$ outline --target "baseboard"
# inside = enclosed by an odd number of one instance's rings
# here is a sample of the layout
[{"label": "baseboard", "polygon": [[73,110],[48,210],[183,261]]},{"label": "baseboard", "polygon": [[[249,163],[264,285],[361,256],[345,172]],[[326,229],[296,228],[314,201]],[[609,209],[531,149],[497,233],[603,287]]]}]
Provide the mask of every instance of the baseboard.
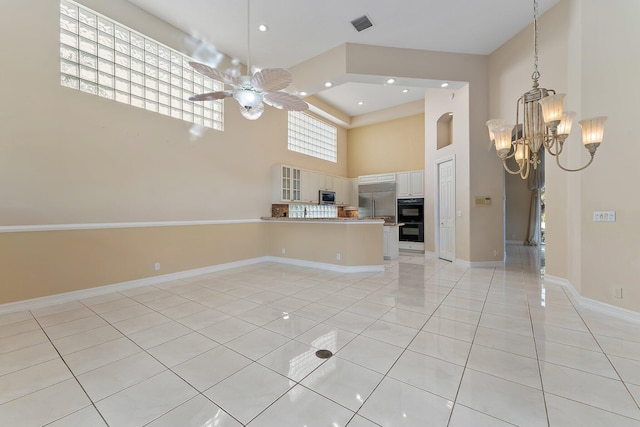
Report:
[{"label": "baseboard", "polygon": [[493,268],[504,267],[504,261],[486,261],[482,262],[472,262],[470,263],[470,267],[475,268]]},{"label": "baseboard", "polygon": [[379,272],[384,271],[384,265],[358,266],[344,266],[285,258],[266,256],[216,265],[155,276],[119,283],[106,285],[42,297],[8,303],[0,304],[0,315],[21,311],[31,310],[53,305],[110,293],[123,291],[145,286],[154,285],[170,281],[184,279],[215,272],[267,262],[275,262],[298,266],[309,267],[344,273]]},{"label": "baseboard", "polygon": [[615,317],[636,323],[640,323],[640,312],[638,312],[588,298],[580,295],[580,294],[571,283],[571,282],[566,279],[550,275],[545,275],[544,278],[545,282],[559,285],[567,289],[570,299],[577,305],[583,308],[596,311]]},{"label": "baseboard", "polygon": [[266,257],[268,261],[282,263],[297,266],[321,269],[335,272],[348,273],[377,272],[384,272],[384,264],[376,265],[350,266],[345,266],[326,263],[322,263],[304,260],[271,256],[272,257]]},{"label": "baseboard", "polygon": [[470,262],[465,260],[455,259],[455,264],[469,268],[489,268],[504,267],[504,261],[492,261],[474,262]]}]

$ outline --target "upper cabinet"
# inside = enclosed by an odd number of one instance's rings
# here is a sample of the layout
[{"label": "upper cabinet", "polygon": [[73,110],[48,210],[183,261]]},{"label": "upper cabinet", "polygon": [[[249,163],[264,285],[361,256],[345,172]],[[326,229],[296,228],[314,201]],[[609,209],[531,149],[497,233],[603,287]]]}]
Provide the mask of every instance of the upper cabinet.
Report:
[{"label": "upper cabinet", "polygon": [[307,203],[313,203],[315,204],[319,203],[319,184],[320,174],[311,171],[305,170],[301,170],[301,197],[300,202]]},{"label": "upper cabinet", "polygon": [[340,177],[335,177],[331,175],[319,174],[318,175],[318,182],[319,190],[323,190],[336,191],[336,186],[335,181]]},{"label": "upper cabinet", "polygon": [[[297,168],[285,165],[275,165],[273,168],[273,179],[272,183],[273,191],[272,203],[302,203],[319,204],[319,190],[327,190],[336,192],[336,205],[347,206],[352,204],[352,180],[345,178]],[[357,183],[356,185],[356,197],[357,195]]]},{"label": "upper cabinet", "polygon": [[419,171],[401,172],[396,173],[397,189],[397,198],[420,197],[424,197],[424,171],[420,170]]},{"label": "upper cabinet", "polygon": [[336,204],[342,206],[347,206],[351,205],[351,197],[352,191],[351,180],[347,178],[337,177],[333,177],[334,190],[336,193]]},{"label": "upper cabinet", "polygon": [[365,175],[357,177],[360,184],[364,184],[380,182],[394,182],[396,179],[396,173],[390,173],[388,174]]},{"label": "upper cabinet", "polygon": [[285,202],[300,201],[301,195],[301,170],[290,166],[282,165],[275,165],[272,172],[273,202],[276,203]]}]

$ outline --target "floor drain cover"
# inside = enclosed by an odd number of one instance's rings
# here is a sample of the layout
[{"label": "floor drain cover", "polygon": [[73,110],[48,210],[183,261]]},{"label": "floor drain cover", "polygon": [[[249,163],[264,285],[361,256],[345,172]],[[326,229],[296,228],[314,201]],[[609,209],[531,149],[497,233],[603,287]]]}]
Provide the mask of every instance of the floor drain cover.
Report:
[{"label": "floor drain cover", "polygon": [[330,358],[333,354],[330,350],[323,349],[316,351],[316,353],[315,353],[317,357],[322,359],[326,359]]}]

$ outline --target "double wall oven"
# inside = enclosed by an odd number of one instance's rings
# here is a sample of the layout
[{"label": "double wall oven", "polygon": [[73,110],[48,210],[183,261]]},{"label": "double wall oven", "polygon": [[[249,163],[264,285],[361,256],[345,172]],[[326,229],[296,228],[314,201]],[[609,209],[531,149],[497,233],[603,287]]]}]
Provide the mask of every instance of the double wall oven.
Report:
[{"label": "double wall oven", "polygon": [[412,242],[424,242],[424,198],[408,198],[406,199],[398,199],[397,214],[398,222],[404,223],[404,226],[400,227],[399,236],[399,241]]}]

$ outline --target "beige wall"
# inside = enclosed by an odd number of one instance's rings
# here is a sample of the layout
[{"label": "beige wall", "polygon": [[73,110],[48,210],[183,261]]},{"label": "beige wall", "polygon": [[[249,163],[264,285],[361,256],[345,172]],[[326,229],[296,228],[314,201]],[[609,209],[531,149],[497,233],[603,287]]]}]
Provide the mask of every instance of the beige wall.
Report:
[{"label": "beige wall", "polygon": [[[436,212],[438,204],[437,195],[437,173],[438,169],[437,162],[452,159],[455,165],[455,209],[465,213],[460,217],[455,217],[455,250],[456,258],[469,261],[470,253],[470,222],[469,156],[469,92],[468,85],[458,91],[446,91],[435,89],[427,90],[425,105],[425,170],[425,251],[438,253],[438,230],[439,218]],[[453,112],[452,144],[438,150],[437,139],[438,119],[446,112]]]},{"label": "beige wall", "polygon": [[351,129],[347,131],[348,148],[347,153],[347,172],[349,177],[356,177],[363,175],[401,171],[424,170],[424,114],[419,114],[406,117]]},{"label": "beige wall", "polygon": [[[632,164],[639,149],[633,138],[636,110],[633,103],[640,93],[640,84],[636,77],[640,72],[637,56],[629,53],[637,51],[640,29],[635,25],[640,12],[640,3],[633,0],[622,0],[618,2],[563,0],[540,19],[540,56],[541,86],[567,93],[565,108],[577,112],[574,130],[566,143],[562,161],[574,169],[589,160],[586,151],[581,147],[578,120],[599,115],[609,115],[604,141],[597,154],[594,164],[585,171],[573,174],[561,171],[552,159],[546,163],[547,257],[546,274],[566,279],[585,297],[640,312],[640,288],[636,285],[640,267],[635,260],[640,239],[640,224],[637,220],[637,213],[640,209],[640,198],[630,196],[628,186],[620,184],[640,181],[640,173]],[[528,27],[490,56],[491,116],[504,116],[509,121],[515,121],[515,99],[530,88],[528,77],[532,69],[531,37],[533,28]],[[595,210],[615,210],[617,218],[615,223],[595,223],[592,219]],[[623,299],[613,298],[613,287],[623,287]]]},{"label": "beige wall", "polygon": [[[5,102],[0,103],[0,182],[0,227],[19,225],[245,219],[271,215],[271,166],[278,162],[346,177],[346,129],[338,128],[338,164],[287,151],[287,113],[268,107],[260,121],[243,120],[233,99],[225,102],[225,132],[206,130],[200,139],[191,140],[189,131],[192,124],[59,86],[59,1],[29,1],[5,0],[0,17],[0,50],[6,55],[0,87]],[[1,273],[1,303],[158,275],[152,268],[154,262],[161,262],[161,274],[266,255],[265,232],[256,225],[201,226],[15,233],[0,233]],[[86,0],[85,4],[184,53],[189,37],[122,0],[104,1]]]},{"label": "beige wall", "polygon": [[[640,97],[640,61],[638,57],[640,2],[632,0],[622,0],[614,2],[580,2],[582,23],[579,33],[582,37],[581,58],[574,58],[582,68],[581,81],[581,102],[578,116],[585,118],[603,115],[609,116],[605,132],[605,138],[596,157],[595,164],[580,175],[581,213],[581,287],[584,296],[640,312],[640,287],[637,282],[640,275],[640,265],[637,261],[637,255],[640,251],[640,198],[635,193],[635,183],[640,182],[640,172],[635,161],[640,154],[640,148],[637,142],[637,101]],[[593,223],[593,211],[610,210],[616,211],[616,223]],[[623,299],[613,298],[613,287],[623,287]]]},{"label": "beige wall", "polygon": [[[153,227],[4,233],[0,235],[0,304],[134,280],[149,277],[260,257],[266,255],[267,229],[262,222],[235,224]],[[157,261],[162,266],[159,271],[153,270]]]},{"label": "beige wall", "polygon": [[[342,176],[346,175],[346,130],[339,129],[339,160],[337,164],[287,151],[287,112],[268,107],[261,120],[249,121],[242,118],[234,100],[225,101],[225,132],[207,129],[201,138],[191,141],[189,123],[59,86],[59,14],[57,1],[35,0],[25,7],[24,2],[12,0],[2,4],[0,49],[12,58],[4,64],[0,90],[7,101],[1,104],[3,143],[0,149],[0,197],[0,225],[137,221],[257,218],[270,212],[271,165],[280,162]],[[186,36],[162,22],[145,15],[125,0],[109,2],[92,1],[92,6],[179,49]]]},{"label": "beige wall", "polygon": [[[439,222],[436,217],[436,186],[437,162],[451,158],[455,158],[456,181],[455,210],[461,214],[455,218],[456,236],[455,245],[456,259],[477,263],[490,262],[500,262],[503,258],[503,207],[501,202],[503,197],[503,179],[500,167],[495,155],[487,150],[489,144],[485,124],[487,112],[486,103],[487,98],[486,71],[485,64],[478,64],[476,75],[470,84],[457,91],[428,90],[425,102],[426,154],[425,167],[426,190],[425,205],[425,250],[437,252],[437,229]],[[452,145],[437,149],[437,121],[445,112],[453,112]],[[490,197],[493,201],[491,207],[474,207],[472,201],[475,196]]]}]

